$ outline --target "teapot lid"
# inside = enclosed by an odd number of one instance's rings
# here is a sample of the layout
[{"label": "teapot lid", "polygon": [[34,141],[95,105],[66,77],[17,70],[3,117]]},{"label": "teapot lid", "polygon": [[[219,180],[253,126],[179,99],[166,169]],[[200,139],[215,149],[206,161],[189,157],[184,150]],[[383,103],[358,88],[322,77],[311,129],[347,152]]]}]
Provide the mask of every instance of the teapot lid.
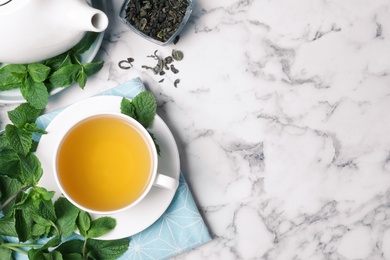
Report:
[{"label": "teapot lid", "polygon": [[13,0],[0,0],[0,7],[7,4],[8,3],[12,1]]}]

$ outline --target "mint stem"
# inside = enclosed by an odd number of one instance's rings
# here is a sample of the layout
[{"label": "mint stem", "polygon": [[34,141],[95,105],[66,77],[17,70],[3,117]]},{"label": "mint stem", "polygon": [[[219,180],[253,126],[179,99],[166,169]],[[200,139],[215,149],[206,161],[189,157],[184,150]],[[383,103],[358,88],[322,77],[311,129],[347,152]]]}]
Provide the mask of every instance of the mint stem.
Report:
[{"label": "mint stem", "polygon": [[51,224],[55,229],[57,233],[57,236],[60,237],[61,237],[61,234],[58,228],[55,224],[54,222],[50,221]]},{"label": "mint stem", "polygon": [[43,245],[39,244],[30,244],[14,243],[6,243],[1,245],[5,246],[4,245],[8,247],[40,247]]},{"label": "mint stem", "polygon": [[87,238],[85,238],[82,251],[83,257],[83,259],[87,259],[86,256],[86,248]]},{"label": "mint stem", "polygon": [[25,255],[28,255],[26,254],[28,253],[23,250],[17,247],[11,246],[10,246],[7,244],[2,244],[2,246],[3,246],[14,251],[21,253]]},{"label": "mint stem", "polygon": [[25,191],[30,188],[34,186],[34,185],[31,184],[29,185],[25,187],[24,187],[18,191],[16,192],[7,199],[0,207],[0,211],[1,211],[20,193]]}]

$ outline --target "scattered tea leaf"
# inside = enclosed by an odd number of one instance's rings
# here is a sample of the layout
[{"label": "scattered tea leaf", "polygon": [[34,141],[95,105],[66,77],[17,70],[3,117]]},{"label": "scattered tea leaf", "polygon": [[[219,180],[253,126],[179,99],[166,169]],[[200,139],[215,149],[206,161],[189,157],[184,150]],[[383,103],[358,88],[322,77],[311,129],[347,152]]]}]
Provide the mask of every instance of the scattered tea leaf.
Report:
[{"label": "scattered tea leaf", "polygon": [[172,50],[172,55],[173,59],[177,61],[181,61],[184,57],[184,55],[182,51],[178,50],[174,50],[176,49]]},{"label": "scattered tea leaf", "polygon": [[[159,53],[157,49],[152,55],[148,55],[147,58],[152,58],[158,62],[155,66],[142,65],[141,68],[143,68],[147,70],[151,70],[155,75],[159,75],[162,76],[166,74],[165,70],[166,71],[171,71],[175,74],[179,73],[179,70],[172,64],[174,61],[178,61],[183,60],[184,56],[183,52],[179,50],[173,49],[172,52],[172,56],[168,56],[164,58],[160,57],[157,53]],[[130,64],[135,60],[132,58],[128,58],[125,60],[121,60],[118,64],[118,66],[122,69],[128,69],[134,65]],[[164,79],[161,79],[157,82],[160,83],[164,82]],[[176,82],[174,87],[177,87],[178,82]],[[128,64],[130,65],[125,65]]]},{"label": "scattered tea leaf", "polygon": [[173,42],[175,45],[179,42],[180,38],[180,35],[177,35],[174,40]]},{"label": "scattered tea leaf", "polygon": [[134,62],[134,59],[130,57],[125,60],[123,60],[119,61],[118,66],[122,69],[131,69],[129,68],[133,67],[132,62]]},{"label": "scattered tea leaf", "polygon": [[173,61],[173,60],[172,56],[167,56],[164,60],[165,63],[168,64],[172,63]]},{"label": "scattered tea leaf", "polygon": [[176,79],[174,82],[174,86],[176,89],[179,83],[180,83],[180,79]]},{"label": "scattered tea leaf", "polygon": [[152,70],[156,75],[160,73],[163,69],[164,67],[164,61],[161,57],[157,55],[157,50],[156,50],[153,55],[150,55],[146,57],[155,58],[153,59],[157,60],[157,64],[153,67],[151,67],[144,65],[141,67],[143,68]]},{"label": "scattered tea leaf", "polygon": [[170,66],[172,72],[175,74],[179,73],[179,70],[175,68],[175,67],[172,63]]}]

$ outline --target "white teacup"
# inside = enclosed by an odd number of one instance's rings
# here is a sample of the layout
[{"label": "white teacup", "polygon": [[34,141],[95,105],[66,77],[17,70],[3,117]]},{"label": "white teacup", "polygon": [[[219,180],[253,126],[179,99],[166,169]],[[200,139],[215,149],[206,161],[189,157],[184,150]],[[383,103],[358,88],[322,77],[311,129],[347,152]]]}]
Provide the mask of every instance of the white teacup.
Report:
[{"label": "white teacup", "polygon": [[53,170],[56,183],[64,196],[76,206],[91,213],[100,214],[113,214],[130,208],[136,205],[145,198],[153,186],[157,186],[168,189],[176,190],[178,186],[178,179],[157,173],[158,157],[155,145],[150,135],[144,127],[131,117],[118,113],[103,113],[98,115],[88,116],[79,120],[68,130],[63,133],[59,145],[55,148]]}]

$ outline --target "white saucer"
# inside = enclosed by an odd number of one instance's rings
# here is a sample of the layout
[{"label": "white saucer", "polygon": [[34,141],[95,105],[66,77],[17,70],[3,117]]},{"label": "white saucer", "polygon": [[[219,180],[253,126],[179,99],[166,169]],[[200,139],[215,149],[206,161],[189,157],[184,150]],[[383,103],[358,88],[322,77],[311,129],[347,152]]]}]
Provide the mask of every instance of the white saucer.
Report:
[{"label": "white saucer", "polygon": [[[17,104],[26,102],[20,91],[19,87],[18,89],[13,89],[6,91],[0,91],[0,103]],[[104,32],[101,32],[92,44],[89,50],[88,50],[81,55],[81,63],[88,63],[92,61],[95,57],[102,43],[104,35]],[[102,0],[86,0],[90,5],[106,13],[106,1]],[[55,94],[65,89],[66,88],[56,88],[49,93],[50,96]]]},{"label": "white saucer", "polygon": [[[120,112],[120,103],[123,97],[113,96],[96,96],[74,104],[68,107],[55,117],[46,129],[48,134],[42,136],[40,140],[36,153],[41,162],[44,173],[38,185],[44,187],[48,190],[56,191],[55,199],[60,196],[60,192],[55,182],[52,169],[54,148],[59,142],[59,137],[62,132],[66,131],[71,123],[86,115],[91,115],[106,112]],[[151,190],[144,200],[135,206],[121,213],[109,215],[117,220],[117,225],[114,230],[99,238],[106,240],[117,239],[127,237],[135,234],[145,229],[154,223],[166,210],[174,197],[175,192],[170,190],[152,186]],[[158,172],[179,179],[180,171],[180,166],[179,155],[176,143],[172,134],[167,126],[161,118],[156,115],[152,125],[148,130],[155,135],[161,150],[161,156],[159,157]],[[92,215],[93,219],[99,216]]]}]

